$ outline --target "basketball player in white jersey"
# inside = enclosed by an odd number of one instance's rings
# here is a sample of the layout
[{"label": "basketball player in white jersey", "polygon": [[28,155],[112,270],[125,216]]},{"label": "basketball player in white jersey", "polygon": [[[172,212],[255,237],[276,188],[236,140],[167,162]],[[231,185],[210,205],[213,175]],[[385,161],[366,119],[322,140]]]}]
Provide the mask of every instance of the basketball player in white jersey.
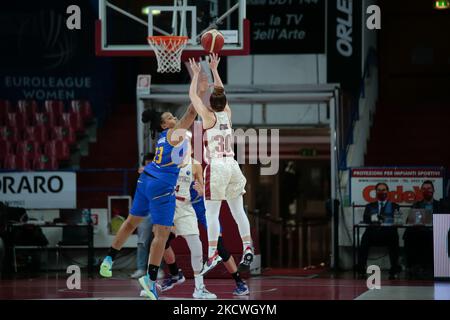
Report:
[{"label": "basketball player in white jersey", "polygon": [[243,255],[239,267],[239,271],[248,271],[254,256],[249,221],[244,210],[243,201],[246,181],[234,156],[233,147],[233,134],[231,120],[231,111],[224,92],[224,88],[217,69],[220,60],[217,54],[211,54],[209,65],[214,77],[214,90],[210,97],[210,109],[205,106],[196,91],[201,67],[194,59],[190,59],[190,65],[193,71],[193,75],[189,93],[191,101],[198,114],[201,116],[205,133],[205,160],[207,164],[205,171],[205,188],[204,193],[205,197],[206,215],[208,226],[208,259],[205,263],[201,274],[204,274],[216,266],[221,260],[217,248],[218,240],[220,233],[219,215],[222,201],[226,200],[234,219],[237,224],[243,245]]}]

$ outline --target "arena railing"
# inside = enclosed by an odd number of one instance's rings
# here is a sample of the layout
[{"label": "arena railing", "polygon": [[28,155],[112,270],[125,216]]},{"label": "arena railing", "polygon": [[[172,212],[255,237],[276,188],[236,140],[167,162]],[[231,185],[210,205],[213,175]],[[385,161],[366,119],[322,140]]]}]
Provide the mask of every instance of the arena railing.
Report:
[{"label": "arena railing", "polygon": [[[320,232],[315,229],[331,228],[331,221],[329,217],[321,217],[313,218],[309,217],[294,219],[284,220],[280,218],[274,218],[267,215],[263,215],[258,211],[248,211],[251,223],[259,237],[259,242],[263,256],[262,261],[265,263],[265,267],[302,268],[311,266],[315,262],[323,262],[328,263],[331,252],[331,239],[329,238],[332,232]],[[322,235],[317,242],[313,240],[313,234],[318,234]],[[314,246],[318,246],[317,255],[314,257]]]}]

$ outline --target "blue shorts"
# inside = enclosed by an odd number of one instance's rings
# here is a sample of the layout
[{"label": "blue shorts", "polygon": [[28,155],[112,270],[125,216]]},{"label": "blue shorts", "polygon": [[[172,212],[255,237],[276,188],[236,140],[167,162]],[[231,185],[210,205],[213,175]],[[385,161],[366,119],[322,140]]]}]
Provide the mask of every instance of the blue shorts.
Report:
[{"label": "blue shorts", "polygon": [[143,172],[138,179],[137,186],[130,213],[134,216],[141,217],[147,217],[150,213],[153,225],[173,226],[173,222],[175,213],[176,202],[175,191],[175,186],[169,184],[162,180],[149,176]]}]

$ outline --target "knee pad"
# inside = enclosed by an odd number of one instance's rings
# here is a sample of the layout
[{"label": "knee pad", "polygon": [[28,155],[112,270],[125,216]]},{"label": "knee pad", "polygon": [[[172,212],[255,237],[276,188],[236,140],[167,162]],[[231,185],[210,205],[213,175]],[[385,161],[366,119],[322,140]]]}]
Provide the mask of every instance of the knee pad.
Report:
[{"label": "knee pad", "polygon": [[174,239],[175,239],[175,235],[174,233],[170,233],[170,234],[167,240],[165,247],[165,249],[168,249],[170,246],[171,241]]},{"label": "knee pad", "polygon": [[220,236],[218,240],[217,248],[219,256],[222,258],[223,262],[227,262],[230,258],[231,255],[229,253],[226,249],[224,245],[222,237]]}]

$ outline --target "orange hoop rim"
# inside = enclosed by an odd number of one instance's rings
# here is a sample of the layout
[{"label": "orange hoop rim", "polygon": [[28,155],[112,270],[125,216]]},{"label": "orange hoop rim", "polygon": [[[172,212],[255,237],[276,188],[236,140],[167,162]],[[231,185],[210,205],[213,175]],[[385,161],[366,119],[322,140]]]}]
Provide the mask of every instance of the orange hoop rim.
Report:
[{"label": "orange hoop rim", "polygon": [[147,39],[151,41],[158,42],[156,43],[163,42],[167,42],[175,40],[182,40],[186,41],[190,38],[186,36],[148,36]]}]

